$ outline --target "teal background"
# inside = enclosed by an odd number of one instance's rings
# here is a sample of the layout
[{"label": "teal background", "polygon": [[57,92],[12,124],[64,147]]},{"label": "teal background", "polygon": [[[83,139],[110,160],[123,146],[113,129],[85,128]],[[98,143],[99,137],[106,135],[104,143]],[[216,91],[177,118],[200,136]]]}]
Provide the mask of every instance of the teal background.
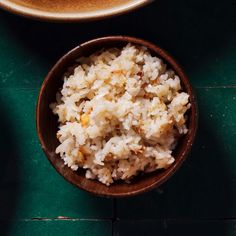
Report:
[{"label": "teal background", "polygon": [[[1,150],[0,181],[0,235],[118,235],[201,235],[232,236],[236,234],[236,80],[236,0],[208,0],[159,0],[135,12],[103,21],[84,23],[60,24],[41,22],[25,19],[0,10],[0,146]],[[47,72],[64,53],[86,40],[105,35],[127,35],[140,37],[152,41],[165,49],[176,58],[186,71],[195,90],[199,105],[199,129],[193,149],[186,162],[173,178],[159,188],[140,196],[116,200],[95,197],[76,188],[65,181],[48,162],[39,145],[35,125],[35,109],[37,97],[41,84]]]}]

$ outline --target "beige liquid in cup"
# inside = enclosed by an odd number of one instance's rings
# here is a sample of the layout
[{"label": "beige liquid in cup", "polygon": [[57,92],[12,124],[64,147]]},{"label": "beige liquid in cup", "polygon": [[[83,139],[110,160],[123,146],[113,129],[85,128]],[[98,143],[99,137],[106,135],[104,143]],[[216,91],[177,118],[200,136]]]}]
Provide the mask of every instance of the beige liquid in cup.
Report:
[{"label": "beige liquid in cup", "polygon": [[12,2],[31,8],[40,10],[44,11],[57,12],[84,12],[93,11],[115,7],[121,5],[125,3],[135,1],[133,0],[12,0]]}]

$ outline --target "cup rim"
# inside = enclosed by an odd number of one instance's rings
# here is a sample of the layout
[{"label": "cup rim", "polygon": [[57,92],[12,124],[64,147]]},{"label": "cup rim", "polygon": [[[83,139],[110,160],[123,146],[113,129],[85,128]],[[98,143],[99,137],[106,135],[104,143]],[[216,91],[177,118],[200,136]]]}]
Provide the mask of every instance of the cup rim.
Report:
[{"label": "cup rim", "polygon": [[[143,193],[153,189],[154,188],[159,186],[165,182],[172,177],[174,173],[178,170],[186,159],[190,151],[195,139],[198,125],[198,109],[197,104],[196,97],[189,80],[185,73],[173,57],[168,53],[158,46],[148,41],[138,38],[127,36],[108,36],[90,40],[77,46],[62,56],[51,69],[46,76],[40,89],[36,109],[36,123],[38,136],[43,150],[45,154],[51,163],[58,173],[64,177],[67,181],[79,188],[98,196],[111,197],[128,197]],[[190,96],[192,113],[191,117],[192,121],[191,132],[189,139],[187,140],[186,147],[181,153],[178,158],[178,161],[174,162],[169,168],[165,170],[167,172],[159,180],[154,182],[151,184],[137,190],[129,192],[117,193],[101,193],[96,191],[96,189],[88,189],[82,186],[78,183],[64,176],[51,160],[47,151],[45,147],[46,147],[42,134],[40,126],[39,118],[40,108],[42,100],[41,99],[47,84],[59,66],[63,64],[66,59],[71,55],[75,54],[79,50],[82,48],[92,44],[107,41],[111,41],[115,40],[128,42],[145,46],[149,49],[153,51],[172,67],[180,78],[181,82],[188,86],[188,91],[190,92]]]}]

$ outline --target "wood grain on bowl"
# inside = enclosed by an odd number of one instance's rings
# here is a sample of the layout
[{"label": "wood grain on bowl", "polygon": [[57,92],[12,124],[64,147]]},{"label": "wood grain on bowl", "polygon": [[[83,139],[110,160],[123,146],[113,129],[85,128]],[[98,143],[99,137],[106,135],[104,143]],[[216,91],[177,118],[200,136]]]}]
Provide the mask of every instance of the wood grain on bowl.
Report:
[{"label": "wood grain on bowl", "polygon": [[[197,106],[195,97],[188,79],[184,72],[174,59],[167,53],[164,50],[153,44],[144,40],[125,36],[110,36],[107,37],[95,39],[82,44],[73,49],[61,58],[49,72],[44,81],[39,94],[37,106],[37,115],[36,119],[38,135],[43,149],[50,162],[61,175],[67,180],[78,187],[89,192],[100,196],[119,197],[126,197],[142,193],[160,185],[170,178],[181,165],[186,158],[191,148],[195,137],[197,126]],[[55,101],[55,95],[63,83],[62,76],[75,64],[75,60],[82,56],[88,56],[101,48],[120,47],[125,46],[128,42],[134,44],[145,46],[150,50],[152,54],[157,56],[163,60],[169,67],[173,69],[180,78],[183,90],[190,95],[189,99],[191,104],[191,107],[187,113],[188,117],[187,125],[189,130],[187,134],[180,138],[177,146],[173,153],[176,161],[167,169],[160,170],[152,173],[140,175],[134,178],[130,184],[119,181],[108,187],[97,181],[86,179],[84,171],[81,170],[74,172],[69,167],[65,166],[59,155],[54,152],[59,143],[56,137],[56,134],[58,127],[57,117],[54,115],[49,107],[49,104]]]},{"label": "wood grain on bowl", "polygon": [[125,3],[131,2],[133,0],[85,0],[87,1],[81,0],[56,0],[52,1],[44,0],[11,0],[11,1],[23,6],[44,11],[53,12],[83,12],[94,11],[98,10],[111,8],[115,6],[119,6]]}]

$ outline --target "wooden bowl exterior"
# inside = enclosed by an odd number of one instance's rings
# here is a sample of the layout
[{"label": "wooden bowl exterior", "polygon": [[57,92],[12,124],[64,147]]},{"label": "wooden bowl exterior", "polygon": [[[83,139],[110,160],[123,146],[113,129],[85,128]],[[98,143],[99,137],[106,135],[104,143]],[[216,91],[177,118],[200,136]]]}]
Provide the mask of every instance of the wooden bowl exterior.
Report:
[{"label": "wooden bowl exterior", "polygon": [[[100,196],[115,197],[126,197],[140,194],[159,186],[171,177],[182,164],[186,158],[193,144],[196,133],[198,116],[196,99],[188,79],[184,72],[174,59],[166,52],[157,46],[151,43],[141,39],[125,36],[110,36],[108,37],[100,38],[89,41],[73,49],[62,57],[51,70],[46,77],[42,85],[38,98],[36,119],[38,136],[43,149],[47,157],[56,170],[67,180],[81,189]],[[117,182],[108,187],[98,181],[86,179],[84,170],[80,170],[75,172],[68,167],[64,165],[59,155],[54,152],[59,143],[56,137],[56,133],[58,129],[57,117],[52,112],[48,105],[55,101],[56,94],[63,83],[62,77],[65,72],[68,71],[68,68],[74,65],[77,58],[81,56],[88,56],[92,53],[102,48],[117,47],[121,47],[129,43],[130,43],[144,46],[148,48],[152,54],[161,58],[169,67],[173,69],[180,78],[183,90],[190,95],[191,108],[188,112],[188,132],[185,136],[181,137],[176,148],[173,153],[176,160],[167,170],[158,170],[152,173],[140,175],[131,180],[130,184],[120,181]]]}]

